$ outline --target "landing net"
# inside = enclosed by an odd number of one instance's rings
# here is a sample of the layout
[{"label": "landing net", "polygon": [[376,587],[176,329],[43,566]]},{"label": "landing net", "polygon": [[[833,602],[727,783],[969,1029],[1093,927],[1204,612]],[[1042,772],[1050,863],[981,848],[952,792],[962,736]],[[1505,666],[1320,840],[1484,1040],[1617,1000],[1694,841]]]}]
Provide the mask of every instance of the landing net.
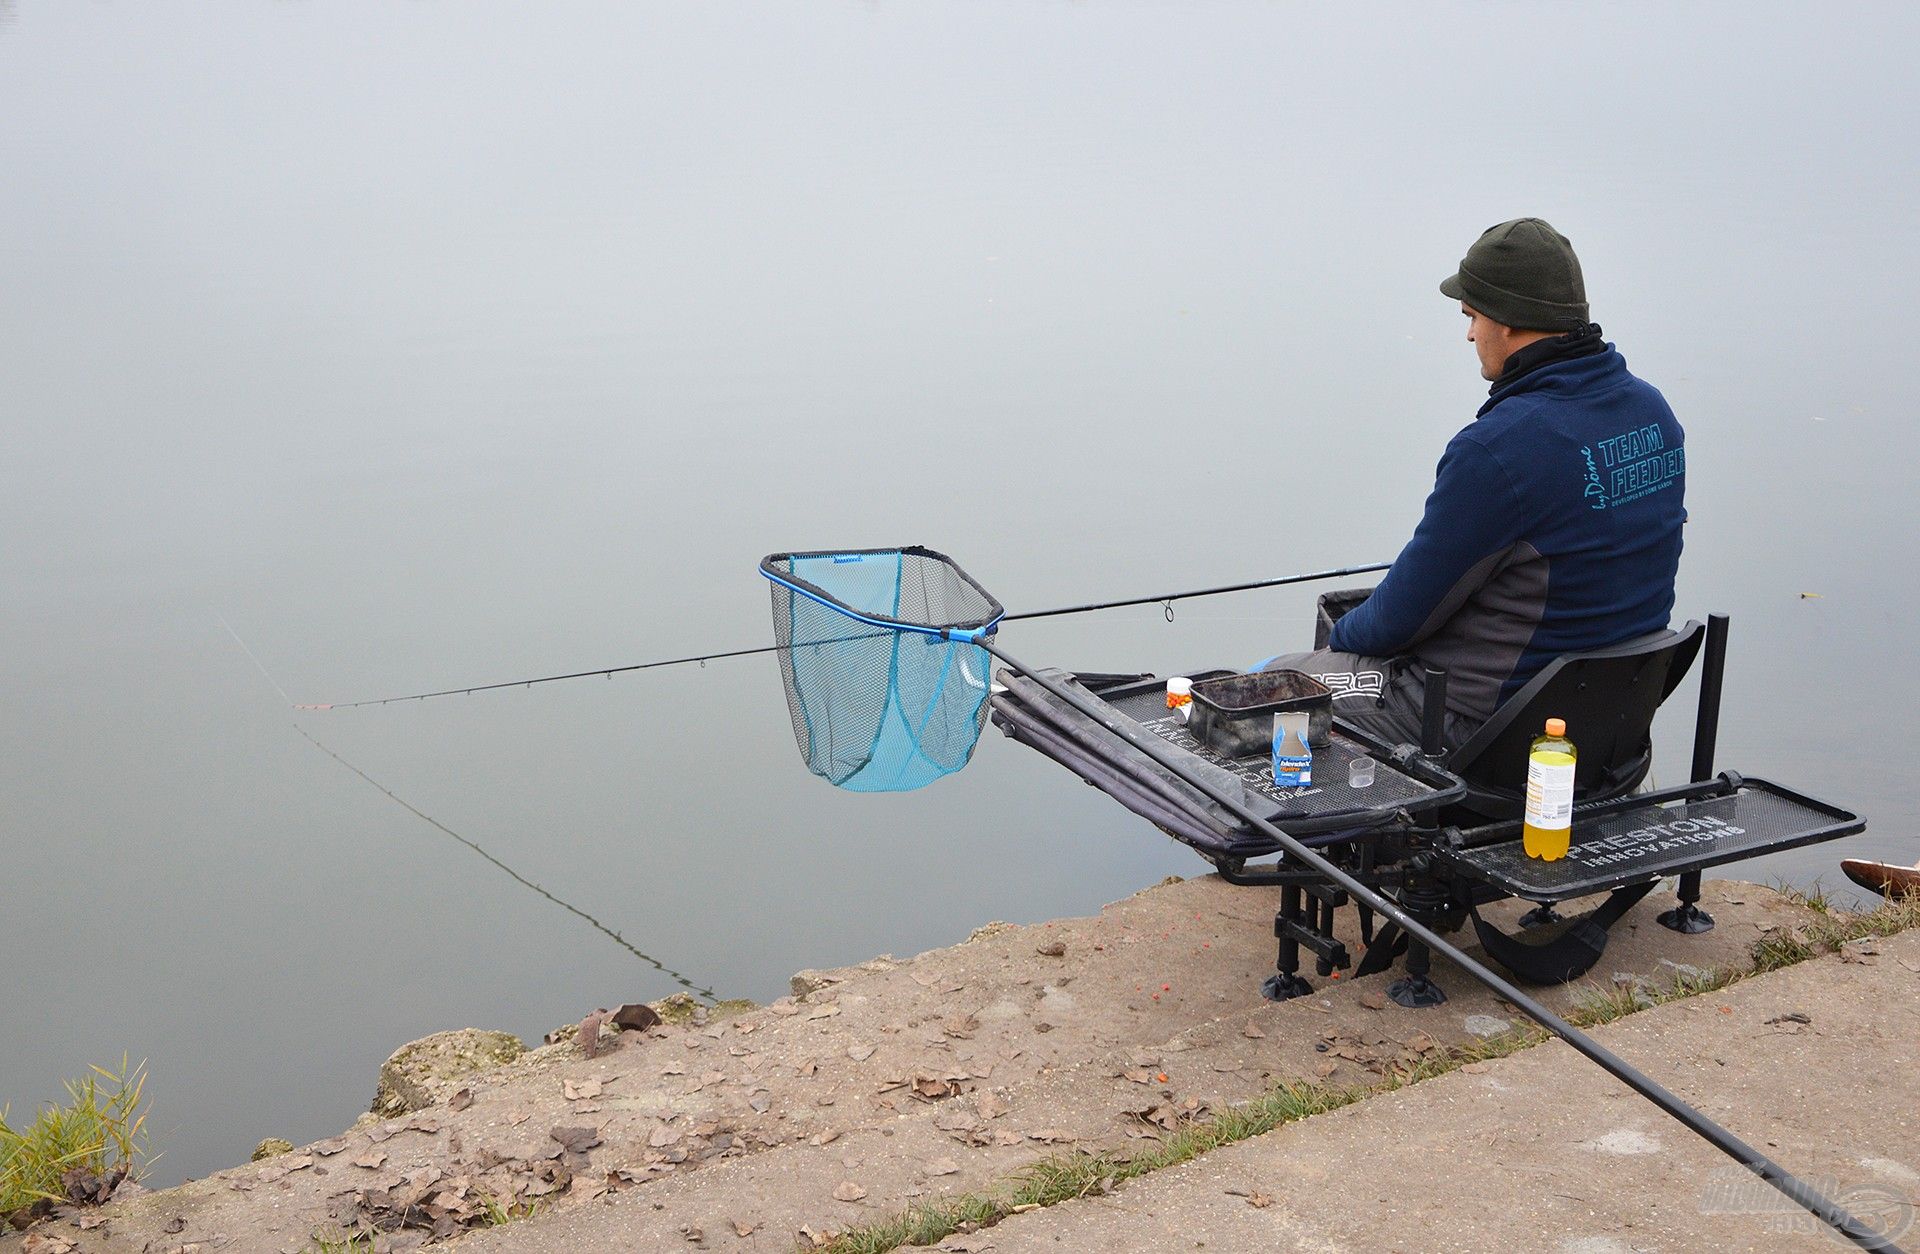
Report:
[{"label": "landing net", "polygon": [[995,630],[1004,608],[947,556],[919,546],[870,550],[776,554],[763,559],[760,571],[772,582],[772,610],[786,695],[796,740],[809,770],[839,787],[868,793],[917,789],[966,766],[987,718],[989,658],[974,639]]}]

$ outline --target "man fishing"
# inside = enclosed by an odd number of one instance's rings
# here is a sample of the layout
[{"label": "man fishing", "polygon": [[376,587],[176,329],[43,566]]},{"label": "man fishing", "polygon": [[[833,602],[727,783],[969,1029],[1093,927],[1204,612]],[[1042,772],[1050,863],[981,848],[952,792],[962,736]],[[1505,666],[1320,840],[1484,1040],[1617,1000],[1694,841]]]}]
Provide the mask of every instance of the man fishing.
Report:
[{"label": "man fishing", "polygon": [[1668,626],[1685,521],[1683,431],[1658,389],[1634,376],[1590,316],[1581,268],[1570,242],[1540,218],[1521,218],[1490,227],[1439,289],[1458,302],[1491,394],[1474,419],[1445,447],[1420,525],[1375,589],[1322,596],[1315,651],[1272,658],[1263,668],[1301,670],[1317,675],[1333,690],[1338,717],[1394,744],[1419,742],[1425,665],[1448,671],[1446,742],[1456,747],[1552,658],[1630,640]]}]

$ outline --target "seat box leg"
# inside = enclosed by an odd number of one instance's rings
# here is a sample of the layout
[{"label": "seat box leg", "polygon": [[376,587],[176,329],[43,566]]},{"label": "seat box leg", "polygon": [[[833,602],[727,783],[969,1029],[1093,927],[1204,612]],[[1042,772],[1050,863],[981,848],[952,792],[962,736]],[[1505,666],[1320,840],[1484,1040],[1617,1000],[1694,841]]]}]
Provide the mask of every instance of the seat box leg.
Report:
[{"label": "seat box leg", "polygon": [[1715,922],[1711,915],[1699,908],[1697,904],[1700,895],[1701,873],[1696,870],[1680,875],[1677,890],[1678,906],[1657,916],[1657,921],[1664,927],[1683,934],[1701,934],[1714,928]]},{"label": "seat box leg", "polygon": [[1288,884],[1281,888],[1281,907],[1275,921],[1275,931],[1279,942],[1275,974],[1263,981],[1262,994],[1267,1000],[1282,1001],[1312,993],[1312,987],[1299,973],[1299,943],[1290,925],[1304,924],[1306,920],[1302,910],[1302,891],[1298,885]]},{"label": "seat box leg", "polygon": [[1387,996],[1402,1007],[1421,1008],[1444,1004],[1448,998],[1443,989],[1429,977],[1430,951],[1425,943],[1417,939],[1410,939],[1405,960],[1406,975],[1392,983],[1387,990]]},{"label": "seat box leg", "polygon": [[1558,913],[1553,902],[1538,902],[1533,908],[1519,917],[1518,924],[1524,930],[1562,921],[1564,917]]}]

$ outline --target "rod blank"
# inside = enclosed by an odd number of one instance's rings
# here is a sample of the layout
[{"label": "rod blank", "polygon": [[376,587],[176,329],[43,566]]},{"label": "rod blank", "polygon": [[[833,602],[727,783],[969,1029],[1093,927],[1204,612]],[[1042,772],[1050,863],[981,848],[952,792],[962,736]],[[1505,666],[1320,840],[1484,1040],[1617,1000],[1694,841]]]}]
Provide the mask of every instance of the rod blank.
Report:
[{"label": "rod blank", "polygon": [[[523,679],[343,703],[295,704],[295,709],[320,711],[358,708],[523,687],[578,678],[606,676],[637,671],[779,652],[798,645],[770,645]],[[1216,587],[1054,608],[1004,616],[1003,622],[1045,618],[1140,605],[1171,602],[1377,572],[1388,568],[1389,563],[1373,563]],[[885,632],[857,633],[830,640],[801,642],[806,646],[846,642]]]}]

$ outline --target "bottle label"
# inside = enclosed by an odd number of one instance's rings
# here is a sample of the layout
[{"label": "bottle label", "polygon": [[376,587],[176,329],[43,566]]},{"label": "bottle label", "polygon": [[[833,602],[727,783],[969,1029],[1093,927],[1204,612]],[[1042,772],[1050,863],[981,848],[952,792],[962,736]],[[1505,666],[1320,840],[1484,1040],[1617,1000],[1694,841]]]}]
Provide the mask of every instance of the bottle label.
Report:
[{"label": "bottle label", "polygon": [[[1541,760],[1544,755],[1536,755],[1529,760],[1525,813],[1525,824],[1541,829],[1554,830],[1570,827],[1573,802],[1575,767],[1572,762],[1561,764]],[[1565,757],[1553,753],[1552,757]]]}]

